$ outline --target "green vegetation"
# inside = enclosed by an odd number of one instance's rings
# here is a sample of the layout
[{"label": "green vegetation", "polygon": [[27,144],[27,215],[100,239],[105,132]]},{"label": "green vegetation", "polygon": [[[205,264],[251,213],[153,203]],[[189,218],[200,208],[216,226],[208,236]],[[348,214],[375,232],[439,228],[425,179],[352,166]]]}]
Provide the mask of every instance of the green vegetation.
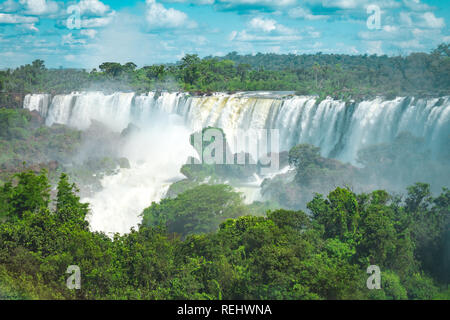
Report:
[{"label": "green vegetation", "polygon": [[263,180],[261,194],[284,207],[295,210],[305,207],[307,202],[313,197],[315,193],[328,193],[337,186],[354,186],[360,183],[364,185],[368,183],[364,179],[364,173],[359,169],[349,164],[344,164],[337,160],[325,158],[320,155],[320,148],[306,144],[302,144],[294,147],[289,151],[288,158],[289,165],[295,169],[285,174],[278,175],[271,179]]},{"label": "green vegetation", "polygon": [[37,172],[44,168],[53,173],[59,166],[58,162],[67,160],[77,149],[80,145],[81,141],[81,132],[62,126],[54,126],[50,128],[44,126],[41,119],[36,115],[31,113],[27,110],[20,109],[14,110],[10,109],[0,108],[0,181],[5,179],[12,173],[19,172],[27,168]]},{"label": "green vegetation", "polygon": [[56,185],[59,174],[63,171],[67,172],[71,178],[84,188],[88,186],[91,191],[99,190],[101,186],[100,181],[103,176],[112,174],[119,168],[129,168],[129,161],[125,158],[120,157],[117,153],[116,143],[122,138],[120,134],[110,132],[103,126],[94,122],[89,129],[83,132],[61,125],[45,126],[42,118],[36,114],[24,109],[12,109],[0,108],[0,185],[12,175],[29,169],[36,173],[44,169],[49,171],[51,184]]},{"label": "green vegetation", "polygon": [[215,230],[220,223],[227,219],[235,218],[246,213],[246,209],[243,204],[241,196],[233,191],[232,187],[228,185],[200,185],[200,186],[187,190],[174,199],[163,199],[160,204],[154,203],[143,212],[143,225],[148,227],[157,226],[165,226],[170,233],[177,233],[183,236],[201,233],[207,233]]},{"label": "green vegetation", "polygon": [[[273,202],[278,203],[281,207],[295,210],[305,208],[308,201],[317,193],[327,194],[337,186],[347,186],[355,190],[372,190],[378,188],[387,189],[393,192],[402,192],[405,186],[413,184],[417,181],[423,181],[429,184],[433,184],[433,193],[439,193],[442,187],[446,187],[450,178],[450,158],[446,157],[434,158],[422,138],[418,138],[407,132],[402,132],[392,142],[369,146],[358,151],[358,162],[363,167],[356,167],[352,165],[343,163],[334,159],[325,158],[320,155],[320,148],[306,144],[297,145],[289,151],[289,163],[295,170],[264,181],[262,185],[262,194]],[[450,149],[444,147],[443,154],[449,153]]]},{"label": "green vegetation", "polygon": [[284,91],[293,91],[301,95],[319,95],[320,99],[330,96],[347,101],[351,99],[362,99],[369,96],[382,95],[389,97],[412,95],[416,96],[429,95],[440,96],[449,94],[450,74],[450,44],[442,44],[430,53],[413,53],[407,56],[398,56],[394,57],[371,55],[314,54],[296,55],[259,54],[241,56],[234,52],[222,57],[206,57],[202,59],[195,55],[187,55],[176,64],[168,65],[152,65],[139,68],[132,62],[123,64],[108,61],[92,71],[67,69],[46,69],[43,60],[36,60],[30,65],[22,66],[14,70],[0,71],[0,106],[12,107],[21,105],[21,95],[28,93],[45,92],[54,94],[87,89],[148,91],[155,90],[182,90],[197,93],[208,93],[218,91],[254,91],[261,90]]},{"label": "green vegetation", "polygon": [[[2,219],[0,225],[0,297],[4,299],[438,299],[450,299],[448,295],[449,246],[450,208],[450,190],[446,189],[437,197],[431,197],[428,184],[417,184],[409,188],[405,200],[381,190],[365,194],[356,194],[345,188],[336,188],[326,198],[318,194],[308,205],[310,214],[300,211],[277,210],[268,212],[266,217],[248,216],[248,208],[242,204],[240,195],[233,192],[230,187],[222,185],[198,187],[153,205],[144,211],[142,226],[128,234],[111,239],[100,233],[90,233],[85,218],[88,213],[87,205],[80,203],[76,188],[62,173],[53,205],[49,205],[50,197],[46,173],[22,172],[0,189]],[[66,286],[66,270],[69,265],[78,265],[82,273],[82,290],[69,290]],[[382,290],[367,290],[367,266],[377,264],[382,270]]]}]

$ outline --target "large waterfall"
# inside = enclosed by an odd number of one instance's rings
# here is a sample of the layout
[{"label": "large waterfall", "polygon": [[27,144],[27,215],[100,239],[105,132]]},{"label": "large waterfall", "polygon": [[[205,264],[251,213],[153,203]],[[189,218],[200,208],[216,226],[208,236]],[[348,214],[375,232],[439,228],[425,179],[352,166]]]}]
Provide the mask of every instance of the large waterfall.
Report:
[{"label": "large waterfall", "polygon": [[153,201],[158,201],[170,181],[179,178],[178,171],[181,165],[193,151],[188,142],[188,134],[205,126],[221,127],[229,137],[234,136],[239,129],[279,129],[281,150],[286,150],[299,143],[309,143],[321,148],[323,155],[356,164],[358,150],[370,145],[393,141],[400,132],[407,131],[418,137],[423,137],[433,155],[439,156],[443,149],[448,148],[450,137],[450,97],[426,99],[400,97],[393,100],[374,99],[357,103],[346,103],[330,99],[317,103],[315,96],[283,96],[279,94],[217,94],[206,97],[194,97],[184,93],[151,93],[140,95],[133,93],[121,93],[107,94],[100,92],[83,92],[51,97],[45,94],[28,95],[24,101],[24,108],[38,111],[50,127],[53,123],[64,124],[83,130],[88,128],[93,120],[102,122],[113,130],[120,132],[132,122],[145,130],[145,135],[126,148],[125,154],[133,164],[131,169],[123,170],[116,176],[105,178],[102,182],[104,190],[89,200],[94,214],[90,222],[94,230],[126,232],[139,222],[138,214]]},{"label": "large waterfall", "polygon": [[366,146],[391,141],[402,131],[408,131],[416,136],[424,138],[434,154],[438,154],[443,147],[448,144],[450,132],[450,97],[428,99],[398,98],[391,100],[383,100],[379,98],[354,104],[328,99],[324,100],[317,104],[315,97],[301,96],[288,97],[260,96],[240,94],[233,95],[217,94],[207,97],[193,97],[183,93],[169,93],[137,95],[133,93],[116,93],[109,95],[99,92],[88,92],[54,96],[51,101],[48,95],[41,94],[27,96],[24,101],[24,107],[31,110],[36,110],[45,117],[47,126],[55,123],[64,124],[84,130],[89,126],[92,119],[105,123],[112,129],[119,131],[127,127],[131,122],[143,125],[152,123],[152,116],[156,110],[181,116],[186,126],[194,131],[207,126],[221,127],[231,136],[236,129],[280,129],[281,149],[287,150],[298,143],[309,143],[320,147],[324,156],[336,158],[343,161],[355,163],[358,150]]}]

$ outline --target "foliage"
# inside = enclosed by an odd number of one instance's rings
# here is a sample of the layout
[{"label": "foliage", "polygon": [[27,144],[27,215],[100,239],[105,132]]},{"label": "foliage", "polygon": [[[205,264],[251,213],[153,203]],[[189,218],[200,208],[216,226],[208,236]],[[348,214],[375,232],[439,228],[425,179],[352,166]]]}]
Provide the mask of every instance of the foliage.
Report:
[{"label": "foliage", "polygon": [[327,54],[320,53],[297,55],[291,54],[285,55],[271,54],[241,55],[233,52],[223,57],[206,57],[202,59],[194,54],[188,54],[176,64],[154,65],[139,68],[132,62],[122,64],[115,62],[105,62],[92,71],[68,69],[47,69],[41,59],[13,70],[0,71],[0,106],[9,107],[19,107],[21,102],[21,94],[38,92],[61,93],[99,88],[114,90],[133,90],[139,92],[154,90],[183,90],[198,93],[208,93],[218,91],[256,91],[260,90],[283,91],[293,91],[301,95],[318,95],[320,100],[329,96],[346,101],[377,95],[381,95],[391,98],[398,96],[449,95],[450,71],[449,44],[443,43],[430,53],[413,53],[407,56],[394,56]]},{"label": "foliage", "polygon": [[[202,186],[187,191],[172,199],[167,199],[146,209],[142,225],[128,234],[111,239],[103,234],[90,232],[84,220],[88,211],[87,205],[80,202],[74,185],[70,183],[65,173],[61,175],[54,206],[50,206],[45,172],[39,175],[24,171],[0,190],[2,211],[7,210],[7,218],[0,223],[0,297],[4,299],[357,299],[448,299],[448,280],[436,271],[445,269],[445,262],[435,259],[435,269],[429,270],[423,251],[430,250],[438,256],[444,256],[442,242],[446,229],[441,223],[449,218],[448,189],[436,198],[429,195],[429,185],[418,184],[409,188],[409,194],[403,201],[381,190],[366,194],[356,194],[347,189],[337,188],[326,197],[318,195],[307,205],[311,212],[281,210],[269,211],[266,216],[249,216],[246,207],[241,204],[241,197],[226,185]],[[82,273],[82,289],[71,291],[66,286],[66,270],[68,265],[78,265]],[[373,263],[381,268],[381,290],[367,290],[365,269]],[[12,197],[17,205],[9,207],[9,202]],[[174,233],[182,235],[182,240]]]},{"label": "foliage", "polygon": [[173,232],[178,233],[184,236],[195,233],[204,233],[212,231],[216,229],[222,221],[230,218],[234,218],[245,213],[245,208],[242,203],[242,196],[232,191],[231,187],[227,185],[201,185],[192,189],[185,191],[173,199],[163,199],[160,204],[154,203],[143,212],[143,226],[165,226],[169,232]]},{"label": "foliage", "polygon": [[306,203],[313,197],[315,193],[327,193],[338,186],[343,185],[353,185],[358,182],[359,174],[359,169],[351,165],[342,163],[338,160],[326,158],[320,155],[320,148],[307,144],[300,144],[290,149],[288,156],[288,163],[294,169],[285,174],[277,176],[273,178],[264,180],[261,193],[270,200],[280,203],[284,208],[295,209],[306,208]]}]

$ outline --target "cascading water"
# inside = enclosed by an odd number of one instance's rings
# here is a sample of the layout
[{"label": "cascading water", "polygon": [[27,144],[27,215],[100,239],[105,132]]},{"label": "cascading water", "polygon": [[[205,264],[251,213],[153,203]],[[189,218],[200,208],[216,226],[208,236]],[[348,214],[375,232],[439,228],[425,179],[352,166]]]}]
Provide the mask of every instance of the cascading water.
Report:
[{"label": "cascading water", "polygon": [[391,141],[402,131],[408,131],[419,137],[423,137],[434,153],[438,154],[447,141],[450,133],[450,104],[449,97],[429,99],[401,98],[385,101],[380,98],[355,104],[348,104],[328,98],[317,104],[314,97],[267,98],[251,96],[218,94],[208,97],[192,97],[183,93],[163,93],[158,96],[153,93],[138,95],[131,93],[115,93],[107,96],[99,91],[55,96],[49,108],[46,95],[27,95],[23,107],[46,115],[46,124],[50,126],[54,123],[65,124],[83,130],[90,126],[91,120],[96,120],[104,123],[114,130],[119,131],[127,127],[130,122],[139,123],[149,123],[152,112],[157,111],[181,116],[186,126],[192,130],[198,130],[203,127],[214,126],[223,128],[227,136],[232,136],[239,129],[280,129],[281,149],[286,150],[299,143],[310,143],[321,148],[323,155],[355,164],[358,150],[366,146]]},{"label": "cascading water", "polygon": [[34,95],[29,95],[25,96],[24,103],[24,107],[30,110],[31,111],[37,111],[42,117],[46,118],[47,116],[49,106],[51,99],[51,95],[47,94],[32,94]]},{"label": "cascading water", "polygon": [[[24,108],[38,111],[46,120],[46,124],[50,126],[55,123],[65,124],[83,130],[89,127],[92,120],[100,121],[113,130],[119,132],[127,127],[131,122],[144,129],[142,134],[132,140],[123,152],[132,164],[132,169],[123,169],[117,175],[104,178],[102,184],[105,189],[89,200],[94,213],[90,221],[93,230],[126,232],[139,222],[138,214],[153,201],[159,200],[168,182],[178,178],[178,171],[188,156],[194,153],[188,142],[188,134],[208,126],[221,127],[229,138],[237,135],[237,130],[260,129],[279,129],[281,151],[286,150],[299,143],[309,143],[321,148],[323,155],[356,164],[358,150],[370,145],[391,142],[399,133],[406,131],[423,138],[434,156],[439,156],[448,145],[450,134],[450,102],[448,97],[430,99],[398,98],[391,100],[376,99],[350,104],[330,99],[316,103],[316,98],[307,96],[292,96],[284,98],[273,94],[243,94],[229,95],[220,93],[207,97],[193,97],[183,93],[149,93],[141,96],[131,93],[116,93],[109,95],[99,92],[86,92],[54,96],[50,104],[48,95],[28,95],[24,101]],[[175,115],[166,119],[161,121],[161,115]]]},{"label": "cascading water", "polygon": [[120,152],[130,161],[130,169],[121,169],[117,174],[104,177],[101,181],[102,189],[91,197],[82,200],[89,203],[93,214],[89,218],[91,229],[110,233],[118,232],[123,234],[139,224],[140,220],[139,214],[154,201],[159,202],[168,189],[171,183],[184,178],[180,173],[180,169],[189,156],[195,156],[195,152],[186,139],[190,133],[177,117],[170,117],[158,116],[158,122],[128,137],[128,141]]}]

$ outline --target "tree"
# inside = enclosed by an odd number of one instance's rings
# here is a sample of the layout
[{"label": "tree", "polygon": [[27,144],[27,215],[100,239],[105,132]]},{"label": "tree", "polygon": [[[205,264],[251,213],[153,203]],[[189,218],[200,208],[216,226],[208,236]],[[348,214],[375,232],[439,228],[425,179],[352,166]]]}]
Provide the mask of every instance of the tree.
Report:
[{"label": "tree", "polygon": [[251,69],[252,68],[250,64],[245,64],[247,63],[242,64],[242,63],[238,65],[237,70],[237,74],[239,75],[241,83],[242,82],[244,82],[247,78],[248,73]]},{"label": "tree", "polygon": [[363,235],[358,246],[358,255],[361,257],[369,257],[370,263],[385,267],[391,266],[387,263],[393,260],[396,249],[401,245],[397,241],[397,234],[394,208],[387,205],[390,198],[389,194],[385,191],[380,190],[370,194],[366,201],[360,201],[359,205],[364,207],[360,214],[361,218],[358,226],[360,235]]},{"label": "tree", "polygon": [[165,66],[163,65],[155,65],[151,66],[145,67],[143,68],[146,70],[146,74],[147,78],[153,80],[153,79],[157,80],[161,80],[163,77],[165,73]]},{"label": "tree", "polygon": [[182,72],[184,82],[187,84],[192,85],[198,80],[200,76],[199,69],[201,60],[200,59],[197,54],[189,55],[188,53],[186,56],[182,58],[180,67]]},{"label": "tree", "polygon": [[36,60],[32,62],[32,66],[35,70],[36,72],[40,72],[45,70],[45,62],[42,60],[38,60],[40,59]]},{"label": "tree", "polygon": [[318,173],[320,156],[320,148],[310,145],[306,144],[302,144],[294,147],[289,151],[289,164],[296,168],[296,175],[295,179],[300,185],[304,185],[308,186],[312,181],[315,175]]},{"label": "tree", "polygon": [[75,194],[79,191],[75,184],[70,184],[68,176],[64,173],[62,173],[58,184],[58,188],[56,206],[56,214],[59,222],[66,223],[71,223],[86,227],[87,228],[89,223],[85,220],[89,210],[89,205],[81,203],[79,197]]},{"label": "tree", "polygon": [[308,216],[304,212],[300,211],[296,212],[294,211],[280,210],[268,213],[268,218],[273,221],[274,221],[276,225],[280,228],[288,228],[295,231],[299,232],[303,231],[307,229],[311,226],[311,222]]},{"label": "tree", "polygon": [[137,65],[135,63],[131,62],[127,62],[123,67],[122,69],[126,72],[134,72],[137,67]]},{"label": "tree", "polygon": [[422,267],[441,280],[449,281],[448,272],[443,271],[450,265],[449,252],[448,254],[449,246],[448,241],[449,237],[450,217],[450,191],[444,187],[442,194],[435,198],[431,197],[430,185],[423,183],[418,183],[408,188],[408,195],[405,201],[406,207],[406,211],[408,215],[412,233],[412,238],[416,246],[415,253],[417,259],[422,263]]},{"label": "tree", "polygon": [[17,180],[17,186],[12,186],[11,184],[7,184],[5,191],[7,192],[7,201],[9,209],[9,215],[12,217],[16,217],[21,218],[25,212],[37,213],[41,209],[46,209],[50,201],[50,186],[47,177],[47,173],[44,169],[39,176],[30,171],[28,171],[16,174],[15,177]]},{"label": "tree", "polygon": [[232,187],[225,185],[201,185],[184,192],[173,199],[163,199],[160,204],[154,203],[143,212],[143,226],[165,226],[170,233],[177,233],[184,236],[197,233],[210,232],[216,229],[223,220],[237,217],[246,213],[246,209],[241,195],[233,191]]},{"label": "tree", "polygon": [[123,68],[121,64],[119,63],[109,62],[105,62],[99,66],[100,70],[106,74],[107,75],[114,78],[118,77],[123,71]]},{"label": "tree", "polygon": [[349,190],[338,187],[328,195],[328,199],[323,199],[321,195],[316,195],[312,201],[307,206],[313,214],[314,220],[324,228],[326,238],[332,238],[336,237],[341,240],[345,240],[351,238],[357,239],[358,225],[360,221],[360,212],[358,202],[355,194]]}]

